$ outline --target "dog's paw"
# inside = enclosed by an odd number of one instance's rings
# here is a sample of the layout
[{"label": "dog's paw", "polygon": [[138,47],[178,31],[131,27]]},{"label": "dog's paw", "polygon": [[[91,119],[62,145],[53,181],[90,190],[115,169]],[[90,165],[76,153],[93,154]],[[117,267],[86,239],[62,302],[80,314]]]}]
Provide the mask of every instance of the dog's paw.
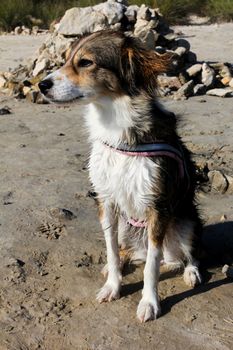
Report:
[{"label": "dog's paw", "polygon": [[99,303],[105,302],[109,302],[120,298],[120,285],[118,286],[114,286],[111,284],[107,282],[105,284],[99,291],[96,298]]},{"label": "dog's paw", "polygon": [[184,271],[184,276],[183,274],[185,284],[191,287],[194,287],[202,282],[201,276],[199,272],[198,267],[194,266],[187,266]]},{"label": "dog's paw", "polygon": [[154,320],[160,316],[161,311],[160,307],[159,302],[154,301],[150,301],[144,300],[143,297],[139,303],[137,310],[137,316],[141,323],[146,322],[152,320]]}]

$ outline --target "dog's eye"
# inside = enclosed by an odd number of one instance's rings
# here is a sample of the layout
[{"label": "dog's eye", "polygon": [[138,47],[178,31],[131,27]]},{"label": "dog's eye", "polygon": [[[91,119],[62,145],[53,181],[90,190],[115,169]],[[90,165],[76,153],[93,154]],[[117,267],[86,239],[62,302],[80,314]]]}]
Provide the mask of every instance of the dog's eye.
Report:
[{"label": "dog's eye", "polygon": [[88,67],[92,65],[93,63],[94,62],[88,59],[82,59],[78,62],[78,66],[81,67]]}]

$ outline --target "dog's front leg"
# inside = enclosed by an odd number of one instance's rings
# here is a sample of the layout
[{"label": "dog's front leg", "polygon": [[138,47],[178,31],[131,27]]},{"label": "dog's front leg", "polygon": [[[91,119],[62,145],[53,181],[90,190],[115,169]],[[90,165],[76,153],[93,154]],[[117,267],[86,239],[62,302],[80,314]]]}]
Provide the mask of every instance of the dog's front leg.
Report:
[{"label": "dog's front leg", "polygon": [[107,281],[97,294],[97,300],[100,302],[111,301],[120,297],[120,292],[122,276],[120,266],[120,261],[118,249],[117,219],[117,215],[111,203],[105,202],[100,204],[100,219],[102,227],[104,232],[106,244],[107,252],[107,260],[108,272]]},{"label": "dog's front leg", "polygon": [[141,322],[144,322],[155,319],[159,316],[160,312],[160,306],[158,292],[159,271],[160,267],[161,253],[162,243],[165,231],[165,222],[161,219],[156,211],[152,211],[148,218],[148,248],[146,262],[144,270],[144,285],[142,293],[142,298],[138,306],[137,311],[137,316]]}]

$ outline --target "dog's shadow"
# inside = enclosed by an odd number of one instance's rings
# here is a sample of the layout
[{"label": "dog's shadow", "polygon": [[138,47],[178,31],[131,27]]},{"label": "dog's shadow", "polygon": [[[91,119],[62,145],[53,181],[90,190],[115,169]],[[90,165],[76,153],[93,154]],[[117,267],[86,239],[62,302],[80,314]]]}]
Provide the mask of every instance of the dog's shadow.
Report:
[{"label": "dog's shadow", "polygon": [[[212,274],[208,269],[219,268],[226,264],[233,264],[233,221],[229,222],[219,223],[205,226],[203,234],[203,245],[205,252],[203,259],[201,261],[201,270],[203,278],[203,283],[195,288],[173,295],[169,296],[161,302],[162,305],[163,315],[170,311],[173,306],[184,299],[200,294],[205,293],[222,285],[232,283],[232,279],[226,277],[217,281],[209,282]],[[121,295],[126,296],[135,293],[143,288],[143,281],[139,281],[139,282],[127,284],[122,287]],[[174,276],[174,272],[168,272],[163,274],[162,273],[160,280]],[[129,271],[133,272],[133,268],[130,269]]]}]

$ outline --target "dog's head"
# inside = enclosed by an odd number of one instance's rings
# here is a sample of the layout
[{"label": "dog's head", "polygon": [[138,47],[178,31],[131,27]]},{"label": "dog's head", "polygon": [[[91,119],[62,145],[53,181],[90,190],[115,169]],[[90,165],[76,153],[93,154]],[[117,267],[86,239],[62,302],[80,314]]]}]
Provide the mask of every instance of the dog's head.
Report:
[{"label": "dog's head", "polygon": [[146,50],[136,39],[126,35],[121,32],[109,31],[100,31],[95,33],[84,36],[75,42],[66,54],[66,63],[62,68],[52,73],[39,83],[39,87],[42,93],[50,100],[56,102],[65,102],[79,99],[88,103],[97,99],[102,96],[106,96],[118,97],[124,95],[134,96],[143,91],[150,94],[155,90],[156,84],[156,78],[159,73],[167,71],[171,63],[171,54],[158,55],[153,51]]}]

